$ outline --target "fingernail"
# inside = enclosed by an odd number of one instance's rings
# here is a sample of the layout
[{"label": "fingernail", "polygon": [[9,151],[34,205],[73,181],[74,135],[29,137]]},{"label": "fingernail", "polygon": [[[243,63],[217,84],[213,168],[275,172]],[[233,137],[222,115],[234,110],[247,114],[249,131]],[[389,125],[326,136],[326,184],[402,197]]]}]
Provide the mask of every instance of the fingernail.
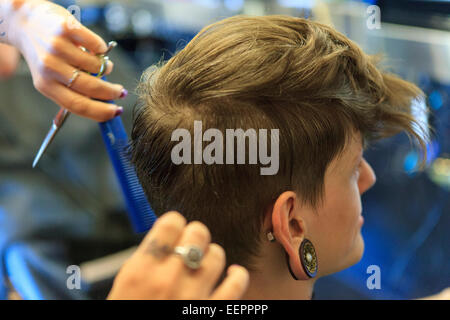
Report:
[{"label": "fingernail", "polygon": [[128,95],[128,92],[124,87],[121,92],[121,94],[119,98],[123,99],[124,98]]},{"label": "fingernail", "polygon": [[113,64],[109,59],[107,62],[106,70],[108,70],[112,69]]},{"label": "fingernail", "polygon": [[122,113],[123,115],[123,107],[118,107],[115,114],[115,117],[120,116]]}]

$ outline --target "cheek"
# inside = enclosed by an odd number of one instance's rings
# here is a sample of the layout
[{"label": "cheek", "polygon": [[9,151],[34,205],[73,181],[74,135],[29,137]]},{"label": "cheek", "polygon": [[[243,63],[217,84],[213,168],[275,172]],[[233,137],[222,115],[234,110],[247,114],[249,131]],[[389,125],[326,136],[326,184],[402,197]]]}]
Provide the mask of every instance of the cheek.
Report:
[{"label": "cheek", "polygon": [[355,228],[358,224],[359,216],[361,212],[361,201],[358,186],[355,184],[350,187],[346,187],[345,192],[339,192],[332,199],[327,206],[326,214],[328,221],[329,228],[333,230],[332,234],[335,234],[339,243],[339,238],[343,240],[350,237],[354,232]]},{"label": "cheek", "polygon": [[360,196],[357,185],[346,188],[346,192],[340,191],[329,197],[326,204],[323,209],[319,214],[319,218],[315,226],[315,230],[317,230],[316,238],[320,247],[318,249],[319,257],[325,270],[334,268],[341,269],[341,265],[346,263],[347,257],[351,256],[360,238],[359,218],[361,211],[361,205]]},{"label": "cheek", "polygon": [[356,238],[360,234],[359,223],[359,217],[361,213],[361,202],[359,190],[356,183],[350,188],[348,188],[346,193],[341,195],[338,206],[340,212],[336,212],[337,219],[335,223],[340,229],[340,233],[339,237],[341,241],[337,240],[342,246],[342,251],[350,250],[354,245]]}]

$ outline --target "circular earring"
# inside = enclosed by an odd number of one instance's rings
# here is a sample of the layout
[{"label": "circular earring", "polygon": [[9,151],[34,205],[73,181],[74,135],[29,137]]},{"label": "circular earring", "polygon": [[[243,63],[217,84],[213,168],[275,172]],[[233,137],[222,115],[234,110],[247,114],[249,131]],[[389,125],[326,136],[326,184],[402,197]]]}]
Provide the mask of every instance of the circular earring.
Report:
[{"label": "circular earring", "polygon": [[318,261],[316,253],[313,245],[310,240],[304,239],[301,244],[299,250],[299,255],[302,267],[306,275],[301,275],[299,279],[294,273],[292,269],[290,264],[289,255],[285,251],[286,260],[289,271],[292,277],[296,280],[307,280],[308,278],[312,278],[316,276],[318,268]]},{"label": "circular earring", "polygon": [[299,250],[299,254],[301,261],[302,266],[305,272],[308,276],[308,277],[312,278],[316,276],[318,268],[318,264],[316,252],[314,247],[311,241],[304,239],[301,244]]}]

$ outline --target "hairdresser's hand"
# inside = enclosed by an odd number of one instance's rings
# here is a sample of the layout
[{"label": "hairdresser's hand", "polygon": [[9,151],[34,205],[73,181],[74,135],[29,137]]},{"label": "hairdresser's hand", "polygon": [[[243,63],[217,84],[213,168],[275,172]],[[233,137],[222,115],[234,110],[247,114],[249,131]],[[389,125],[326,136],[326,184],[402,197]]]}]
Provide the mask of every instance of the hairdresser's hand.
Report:
[{"label": "hairdresser's hand", "polygon": [[0,44],[0,80],[9,78],[9,77],[13,75],[18,65],[19,59],[19,54],[16,48],[13,47],[8,45],[2,44]]},{"label": "hairdresser's hand", "polygon": [[[208,230],[202,223],[194,222],[187,225],[185,220],[179,213],[171,212],[160,217],[135,253],[125,264],[116,278],[108,299],[184,299],[188,300],[195,299],[239,299],[247,288],[249,277],[247,270],[240,266],[230,266],[227,271],[227,276],[220,285],[216,287],[225,265],[225,252],[219,245],[210,244],[210,235]],[[181,258],[169,252],[176,246],[184,246],[187,245],[196,245],[204,250],[204,256],[199,269],[191,270],[185,266]]]},{"label": "hairdresser's hand", "polygon": [[[82,70],[93,73],[98,73],[101,66],[100,59],[95,55],[106,52],[107,47],[104,41],[97,35],[82,25],[64,8],[48,1],[38,0],[28,0],[26,1],[12,1],[11,14],[8,19],[10,24],[8,38],[10,43],[19,49],[27,62],[31,72],[36,89],[62,107],[76,114],[99,121],[106,121],[121,113],[123,110],[118,106],[93,100],[113,100],[126,96],[126,91],[121,85],[108,83],[83,72],[73,81],[70,89],[68,85],[76,69]],[[112,70],[113,65],[109,62],[107,74]],[[78,47],[85,47],[90,53],[84,52]]]},{"label": "hairdresser's hand", "polygon": [[419,299],[420,300],[450,300],[450,287],[441,291],[440,293],[430,296]]}]

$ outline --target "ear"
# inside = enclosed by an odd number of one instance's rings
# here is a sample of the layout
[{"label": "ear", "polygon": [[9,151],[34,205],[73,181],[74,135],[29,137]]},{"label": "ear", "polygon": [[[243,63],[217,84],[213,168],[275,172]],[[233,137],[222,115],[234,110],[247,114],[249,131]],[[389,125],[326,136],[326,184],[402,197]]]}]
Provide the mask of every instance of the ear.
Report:
[{"label": "ear", "polygon": [[279,196],[275,202],[272,212],[272,221],[273,233],[278,243],[282,246],[286,253],[288,258],[288,262],[292,271],[297,279],[309,279],[304,270],[301,263],[299,253],[300,246],[305,237],[306,231],[306,226],[304,221],[301,216],[301,210],[296,193],[291,191],[286,191]]}]

